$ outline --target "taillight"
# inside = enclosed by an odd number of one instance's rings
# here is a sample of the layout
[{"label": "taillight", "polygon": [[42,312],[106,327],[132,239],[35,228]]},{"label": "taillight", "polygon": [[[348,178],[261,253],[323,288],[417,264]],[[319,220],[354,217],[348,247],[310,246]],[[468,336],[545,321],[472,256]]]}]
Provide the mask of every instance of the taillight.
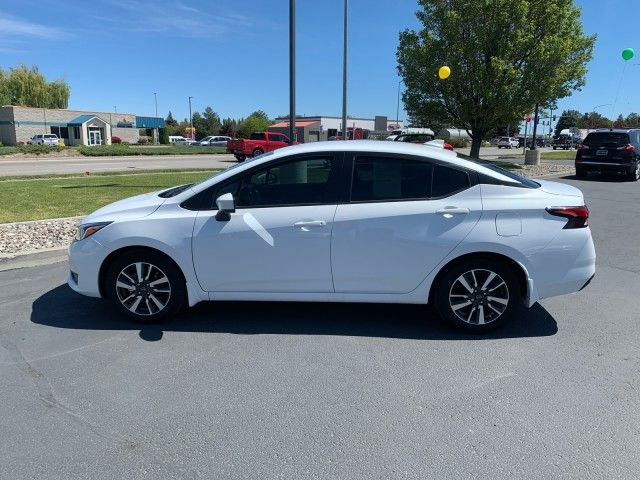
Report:
[{"label": "taillight", "polygon": [[630,144],[627,145],[618,147],[617,150],[628,151],[635,151],[635,146]]},{"label": "taillight", "polygon": [[563,229],[568,229],[583,228],[588,226],[589,210],[586,206],[577,206],[573,207],[547,207],[546,210],[551,215],[565,218],[568,220]]},{"label": "taillight", "polygon": [[577,150],[588,150],[589,148],[590,147],[584,144],[577,144],[576,147]]}]

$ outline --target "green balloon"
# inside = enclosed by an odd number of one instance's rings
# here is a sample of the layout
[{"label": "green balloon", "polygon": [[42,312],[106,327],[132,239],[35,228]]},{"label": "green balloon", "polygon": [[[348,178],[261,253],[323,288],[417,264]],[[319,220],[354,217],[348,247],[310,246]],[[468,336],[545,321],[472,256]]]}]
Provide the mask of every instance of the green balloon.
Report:
[{"label": "green balloon", "polygon": [[633,49],[631,48],[625,48],[622,52],[622,58],[626,61],[630,60],[634,57],[635,53]]}]

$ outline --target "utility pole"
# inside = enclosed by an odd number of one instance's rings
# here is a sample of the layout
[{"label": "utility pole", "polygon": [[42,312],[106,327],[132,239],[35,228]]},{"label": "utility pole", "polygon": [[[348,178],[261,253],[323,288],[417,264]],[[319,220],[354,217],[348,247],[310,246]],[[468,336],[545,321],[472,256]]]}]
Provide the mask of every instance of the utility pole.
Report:
[{"label": "utility pole", "polygon": [[289,83],[290,106],[289,117],[289,138],[291,142],[295,142],[297,137],[295,124],[296,119],[295,96],[295,0],[289,0],[289,54],[290,60]]},{"label": "utility pole", "polygon": [[344,23],[343,54],[343,93],[342,116],[343,140],[347,140],[347,134],[348,130],[347,125],[347,57],[348,51],[347,47],[348,31],[348,0],[344,0]]},{"label": "utility pole", "polygon": [[190,133],[190,137],[193,141],[194,140],[194,136],[193,127],[192,118],[191,101],[193,97],[191,96],[188,97],[189,107],[189,115]]}]

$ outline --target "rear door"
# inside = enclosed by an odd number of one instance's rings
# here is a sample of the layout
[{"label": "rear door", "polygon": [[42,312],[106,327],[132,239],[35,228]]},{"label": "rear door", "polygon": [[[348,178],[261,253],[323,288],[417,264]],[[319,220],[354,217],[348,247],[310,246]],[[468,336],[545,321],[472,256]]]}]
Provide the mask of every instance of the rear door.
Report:
[{"label": "rear door", "polygon": [[343,293],[407,293],[415,289],[432,270],[466,237],[478,221],[482,212],[480,190],[473,173],[420,157],[362,153],[353,155],[351,162],[352,175],[348,202],[338,205],[334,222],[331,247],[333,276],[335,291]]}]

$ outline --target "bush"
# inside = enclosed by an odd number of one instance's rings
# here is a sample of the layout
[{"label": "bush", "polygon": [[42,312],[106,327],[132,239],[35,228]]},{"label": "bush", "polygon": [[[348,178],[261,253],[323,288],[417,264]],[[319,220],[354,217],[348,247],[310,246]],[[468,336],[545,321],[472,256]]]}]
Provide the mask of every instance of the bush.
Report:
[{"label": "bush", "polygon": [[121,144],[122,142],[121,138],[116,136],[112,136],[111,141],[112,144]]},{"label": "bush", "polygon": [[146,137],[142,137],[138,139],[137,143],[140,145],[144,145],[148,143],[148,139]]},{"label": "bush", "polygon": [[25,145],[24,143],[18,146],[18,151],[21,153],[38,155],[53,152],[64,150],[65,146],[61,146],[33,145],[29,144]]}]

